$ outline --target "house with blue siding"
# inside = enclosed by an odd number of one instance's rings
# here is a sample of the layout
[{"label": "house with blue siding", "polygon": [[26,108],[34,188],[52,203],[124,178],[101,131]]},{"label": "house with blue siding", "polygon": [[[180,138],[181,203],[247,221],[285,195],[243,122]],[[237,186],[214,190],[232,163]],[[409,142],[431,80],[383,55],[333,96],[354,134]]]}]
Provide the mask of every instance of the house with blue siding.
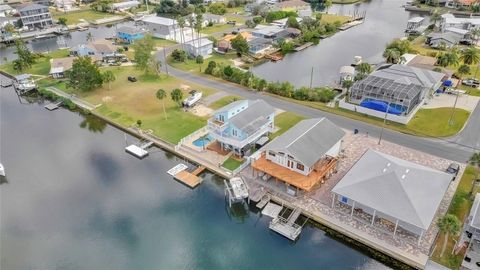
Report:
[{"label": "house with blue siding", "polygon": [[220,143],[222,149],[234,151],[237,156],[243,156],[247,151],[253,145],[262,137],[272,132],[274,128],[274,108],[262,100],[238,100],[214,112],[213,117],[208,120],[208,126],[209,134]]},{"label": "house with blue siding", "polygon": [[126,43],[132,44],[135,40],[142,39],[144,36],[144,32],[142,29],[138,29],[134,27],[125,26],[121,26],[117,31],[117,38]]}]

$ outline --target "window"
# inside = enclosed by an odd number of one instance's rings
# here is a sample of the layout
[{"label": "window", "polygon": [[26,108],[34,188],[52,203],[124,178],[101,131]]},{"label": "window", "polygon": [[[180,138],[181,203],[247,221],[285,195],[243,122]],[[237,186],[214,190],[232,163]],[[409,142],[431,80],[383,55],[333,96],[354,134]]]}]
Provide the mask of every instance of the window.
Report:
[{"label": "window", "polygon": [[304,165],[300,163],[297,163],[296,168],[299,170],[304,171]]},{"label": "window", "polygon": [[275,152],[271,151],[270,152],[269,150],[269,155],[273,157],[277,156],[275,154]]},{"label": "window", "polygon": [[234,129],[233,128],[232,133],[234,136],[237,136],[237,131]]},{"label": "window", "polygon": [[343,196],[342,195],[341,200],[343,203],[348,203],[348,198]]},{"label": "window", "polygon": [[282,152],[278,152],[278,155],[283,156],[284,156],[284,153]]}]

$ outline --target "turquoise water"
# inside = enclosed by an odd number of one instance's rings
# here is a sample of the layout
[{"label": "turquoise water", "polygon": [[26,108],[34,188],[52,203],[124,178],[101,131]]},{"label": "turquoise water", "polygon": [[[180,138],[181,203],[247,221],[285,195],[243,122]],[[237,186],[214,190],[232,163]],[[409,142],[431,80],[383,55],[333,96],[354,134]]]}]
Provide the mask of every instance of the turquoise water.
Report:
[{"label": "turquoise water", "polygon": [[0,213],[1,269],[97,269],[101,270],[148,269],[385,269],[386,267],[358,250],[329,237],[324,231],[307,225],[297,243],[293,243],[267,229],[269,219],[254,211],[239,208],[233,213],[225,206],[222,179],[209,173],[202,174],[205,180],[198,188],[193,190],[173,180],[165,171],[183,161],[169,153],[154,148],[148,158],[140,160],[124,152],[125,142],[124,133],[92,117],[87,118],[63,109],[50,112],[32,99],[30,104],[21,104],[11,89],[0,89],[0,160],[5,165],[8,183],[0,185]]}]

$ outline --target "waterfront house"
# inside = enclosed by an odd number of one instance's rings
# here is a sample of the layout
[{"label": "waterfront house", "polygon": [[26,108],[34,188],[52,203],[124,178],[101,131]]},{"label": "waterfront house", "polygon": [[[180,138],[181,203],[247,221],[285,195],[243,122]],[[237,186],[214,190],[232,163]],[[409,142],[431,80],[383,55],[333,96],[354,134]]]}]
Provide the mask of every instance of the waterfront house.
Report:
[{"label": "waterfront house", "polygon": [[[478,0],[443,0],[441,1],[445,3],[442,5],[444,5],[449,8],[462,9],[468,9],[474,4],[478,3]],[[441,4],[440,2],[439,4]]]},{"label": "waterfront house", "polygon": [[65,76],[65,72],[70,69],[72,68],[73,62],[75,58],[76,57],[67,57],[63,58],[55,58],[50,60],[51,62],[51,68],[49,73],[53,78],[57,79],[64,78]]},{"label": "waterfront house", "polygon": [[49,10],[47,6],[36,4],[26,4],[18,8],[19,13],[21,21],[24,27],[28,27],[29,29],[44,28],[51,26],[53,23],[52,17]]},{"label": "waterfront house", "polygon": [[70,47],[69,56],[89,56],[93,58],[101,60],[103,56],[115,53],[117,51],[117,47],[107,40],[100,40],[92,42],[86,44],[79,44],[71,48]]},{"label": "waterfront house", "polygon": [[140,39],[144,38],[144,31],[135,27],[129,26],[123,26],[117,29],[117,39],[118,39],[123,42],[130,44],[134,43],[134,41]]},{"label": "waterfront house", "polygon": [[201,39],[192,40],[183,44],[185,45],[185,49],[188,54],[194,57],[200,56],[205,57],[211,54],[213,49],[213,42],[206,38],[199,38]]},{"label": "waterfront house", "polygon": [[466,236],[467,249],[462,265],[461,269],[466,270],[476,270],[480,269],[480,206],[480,193],[477,193],[473,204],[468,217],[465,223],[464,231],[464,235]]},{"label": "waterfront house", "polygon": [[137,1],[133,0],[135,1],[129,1],[114,3],[111,4],[111,9],[117,11],[125,11],[130,9],[139,7],[140,3],[141,2]]},{"label": "waterfront house", "polygon": [[6,4],[0,4],[0,17],[6,17],[8,15],[12,15],[15,11],[15,9],[14,9],[10,6]]},{"label": "waterfront house", "polygon": [[436,226],[433,222],[435,218],[437,211],[452,180],[452,175],[447,173],[430,168],[373,150],[369,149],[362,156],[335,186],[332,190],[332,207],[346,210],[352,215],[358,216],[368,224],[383,227],[385,231],[395,236],[420,242],[425,232],[432,226]]},{"label": "waterfront house", "polygon": [[145,25],[146,29],[155,37],[164,39],[175,40],[180,37],[180,30],[177,21],[173,19],[157,16],[148,16],[144,18],[143,17],[142,21]]},{"label": "waterfront house", "polygon": [[[425,69],[404,65],[394,64],[392,65],[384,65],[363,79],[355,82],[350,89],[349,96],[349,102],[371,110],[384,112],[388,109],[388,113],[398,115],[409,115],[426,97],[430,95],[441,86],[445,74]],[[369,113],[367,110],[362,112]]]},{"label": "waterfront house", "polygon": [[264,38],[258,37],[256,38],[254,38],[249,41],[248,42],[249,48],[249,52],[255,55],[264,53],[266,51],[272,48],[272,40]]},{"label": "waterfront house", "polygon": [[210,136],[219,143],[222,149],[234,151],[234,155],[242,156],[249,151],[251,147],[262,137],[272,132],[274,128],[274,108],[262,100],[238,100],[214,112],[212,117],[208,121],[208,129]]},{"label": "waterfront house", "polygon": [[54,2],[53,2],[55,6],[58,10],[67,11],[71,11],[75,4],[76,4],[74,0],[54,0]]},{"label": "waterfront house", "polygon": [[478,17],[466,17],[464,18],[460,17],[456,17],[452,14],[448,13],[441,15],[441,19],[439,25],[440,30],[443,32],[448,28],[452,28],[463,29],[469,31],[475,28],[476,28],[480,27],[480,18]]},{"label": "waterfront house", "polygon": [[[217,45],[217,47],[218,51],[222,52],[226,52],[231,49],[231,40],[235,38],[237,35],[230,34],[226,34],[222,39],[218,40]],[[252,38],[252,36],[250,32],[244,31],[242,33],[241,31],[238,35],[241,35],[247,42],[251,40]]]},{"label": "waterfront house", "polygon": [[69,55],[72,56],[91,56],[95,55],[96,52],[94,47],[88,44],[79,44],[72,47],[70,48]]},{"label": "waterfront house", "polygon": [[435,48],[450,48],[456,45],[461,41],[462,37],[459,35],[455,33],[451,32],[441,32],[439,33],[432,33],[427,36],[426,42],[430,47]]},{"label": "waterfront house", "polygon": [[338,156],[341,150],[341,143],[345,133],[344,131],[325,118],[315,118],[300,121],[300,122],[265,146],[265,150],[261,157],[252,163],[252,167],[256,173],[266,181],[272,176],[277,180],[284,182],[286,190],[290,195],[296,195],[299,190],[307,191],[311,191],[313,187],[325,180],[331,175],[336,168],[337,164]]},{"label": "waterfront house", "polygon": [[283,37],[283,33],[285,29],[281,27],[273,25],[268,26],[266,25],[257,25],[253,31],[252,32],[252,36],[261,38],[265,38],[275,40],[279,38]]}]

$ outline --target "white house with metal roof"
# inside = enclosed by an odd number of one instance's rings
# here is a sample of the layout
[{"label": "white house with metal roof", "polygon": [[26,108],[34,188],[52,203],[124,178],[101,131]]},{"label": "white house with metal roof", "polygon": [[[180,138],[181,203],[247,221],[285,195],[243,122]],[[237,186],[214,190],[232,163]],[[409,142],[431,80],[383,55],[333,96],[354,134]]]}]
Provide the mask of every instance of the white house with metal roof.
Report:
[{"label": "white house with metal roof", "polygon": [[183,44],[185,45],[185,49],[188,54],[193,56],[196,57],[200,55],[200,56],[205,57],[211,54],[212,54],[213,48],[213,42],[210,40],[206,38],[199,38],[201,39],[192,40]]},{"label": "white house with metal roof", "polygon": [[264,101],[260,100],[241,100],[233,102],[225,106],[214,112],[213,117],[208,120],[208,129],[209,133],[214,139],[218,141],[223,149],[232,150],[238,155],[242,156],[246,151],[252,145],[263,136],[273,131],[274,127],[274,108]]},{"label": "white house with metal roof", "polygon": [[149,33],[150,32],[154,37],[165,39],[174,40],[178,40],[180,37],[180,30],[178,24],[176,20],[164,17],[156,16],[148,16],[141,19]]},{"label": "white house with metal roof", "polygon": [[332,207],[339,203],[351,209],[351,216],[356,212],[361,212],[370,218],[369,222],[373,225],[381,224],[390,229],[393,235],[397,235],[400,229],[404,235],[406,234],[416,236],[420,242],[423,235],[432,225],[435,216],[442,200],[452,180],[452,175],[389,155],[369,149],[363,155],[336,185],[332,190],[333,195]]}]

